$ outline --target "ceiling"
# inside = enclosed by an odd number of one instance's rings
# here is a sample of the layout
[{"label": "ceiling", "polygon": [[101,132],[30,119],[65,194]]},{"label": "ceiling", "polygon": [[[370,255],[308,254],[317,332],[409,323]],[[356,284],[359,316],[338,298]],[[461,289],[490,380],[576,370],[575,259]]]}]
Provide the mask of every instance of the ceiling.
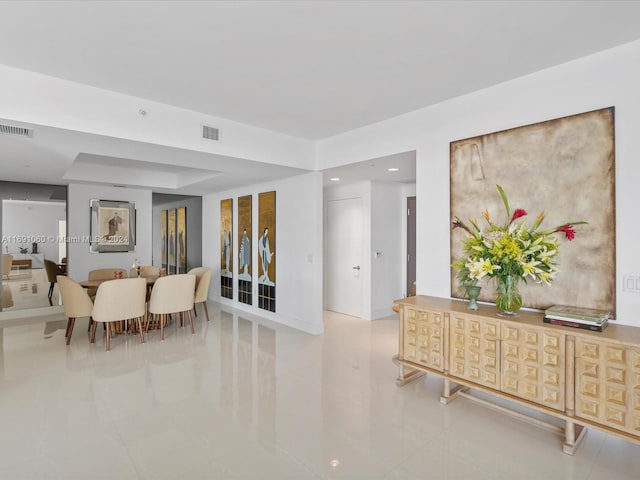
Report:
[{"label": "ceiling", "polygon": [[411,183],[415,182],[416,170],[416,151],[410,151],[346,165],[323,170],[323,184],[325,187],[338,184],[353,183],[365,180],[369,180],[382,183]]},{"label": "ceiling", "polygon": [[[318,140],[443,101],[640,38],[640,1],[601,1],[209,1],[136,1],[0,2],[0,63],[213,115],[310,140]],[[100,178],[105,183],[121,184],[133,172],[155,172],[142,187],[166,193],[207,193],[305,172],[301,170],[212,155],[49,128],[44,136],[50,140],[40,145],[40,133],[29,142],[0,135],[0,160],[5,180],[40,181],[38,175],[47,177],[52,184]],[[363,161],[361,173],[365,178],[372,168]],[[379,163],[398,161],[389,157]]]},{"label": "ceiling", "polygon": [[307,170],[200,152],[44,126],[33,126],[0,118],[0,123],[34,128],[34,132],[31,138],[0,134],[0,161],[2,165],[2,179],[10,181],[54,184],[91,183],[148,189],[158,193],[171,194],[200,195],[297,175],[308,172]]}]

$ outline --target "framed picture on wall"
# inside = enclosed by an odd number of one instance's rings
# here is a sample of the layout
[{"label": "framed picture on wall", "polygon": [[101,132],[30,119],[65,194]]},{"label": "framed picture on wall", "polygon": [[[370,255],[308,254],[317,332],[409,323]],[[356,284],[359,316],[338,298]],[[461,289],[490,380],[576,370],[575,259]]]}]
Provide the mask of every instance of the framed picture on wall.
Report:
[{"label": "framed picture on wall", "polygon": [[258,253],[259,257],[258,274],[258,307],[272,312],[276,312],[276,262],[275,258],[276,244],[276,191],[260,193],[258,196],[258,225],[260,236],[258,239]]},{"label": "framed picture on wall", "polygon": [[160,215],[161,237],[161,267],[167,269],[167,264],[168,260],[167,253],[168,255],[167,248],[167,210],[162,210]]},{"label": "framed picture on wall", "polygon": [[96,253],[113,252],[125,252],[135,250],[135,235],[136,231],[135,204],[127,202],[107,200],[90,200],[90,252]]},{"label": "framed picture on wall", "polygon": [[238,229],[237,233],[238,249],[238,258],[239,262],[238,267],[238,300],[243,303],[253,305],[252,296],[253,285],[252,280],[252,247],[253,243],[252,234],[252,195],[246,196],[238,197]]},{"label": "framed picture on wall", "polygon": [[177,273],[187,273],[187,257],[186,244],[187,240],[186,223],[186,207],[179,207],[177,210]]},{"label": "framed picture on wall", "polygon": [[220,201],[220,226],[221,242],[220,246],[221,266],[221,296],[226,298],[233,299],[233,206],[233,199],[225,199]]},{"label": "framed picture on wall", "polygon": [[168,211],[168,273],[173,274],[177,273],[176,254],[176,209],[174,208],[169,210]]}]

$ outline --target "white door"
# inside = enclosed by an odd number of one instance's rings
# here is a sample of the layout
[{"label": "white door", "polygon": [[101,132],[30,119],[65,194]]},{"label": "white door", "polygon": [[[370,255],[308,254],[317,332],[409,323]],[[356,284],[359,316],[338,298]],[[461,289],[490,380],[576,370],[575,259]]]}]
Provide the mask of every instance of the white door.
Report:
[{"label": "white door", "polygon": [[357,317],[362,317],[362,276],[363,224],[362,202],[361,198],[352,198],[348,199],[332,200],[327,201],[326,229],[327,235],[325,271],[325,309]]}]

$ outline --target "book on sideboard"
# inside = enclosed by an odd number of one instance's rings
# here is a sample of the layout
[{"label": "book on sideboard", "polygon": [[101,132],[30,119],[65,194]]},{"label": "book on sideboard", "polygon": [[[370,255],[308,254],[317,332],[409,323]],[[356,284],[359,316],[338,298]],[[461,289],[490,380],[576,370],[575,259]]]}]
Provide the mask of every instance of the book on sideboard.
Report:
[{"label": "book on sideboard", "polygon": [[598,325],[609,320],[609,318],[605,318],[598,320],[589,320],[559,316],[551,314],[545,314],[546,318],[571,322],[582,323],[590,325]]},{"label": "book on sideboard", "polygon": [[569,321],[573,320],[585,322],[600,323],[610,318],[610,312],[605,310],[592,309],[561,305],[555,305],[545,310],[545,316],[556,319]]},{"label": "book on sideboard", "polygon": [[575,328],[585,329],[593,331],[601,332],[605,329],[608,324],[608,320],[606,319],[600,323],[586,322],[580,322],[573,320],[564,320],[552,318],[545,316],[542,322],[551,324]]}]

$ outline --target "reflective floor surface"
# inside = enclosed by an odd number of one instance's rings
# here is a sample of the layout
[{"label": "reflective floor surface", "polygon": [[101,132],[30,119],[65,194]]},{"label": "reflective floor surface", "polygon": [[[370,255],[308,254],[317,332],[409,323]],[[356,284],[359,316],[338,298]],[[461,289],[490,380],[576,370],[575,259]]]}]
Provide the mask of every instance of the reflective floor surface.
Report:
[{"label": "reflective floor surface", "polygon": [[3,279],[0,294],[0,311],[11,311],[31,308],[46,307],[59,304],[59,293],[56,283],[50,301],[48,297],[50,282],[48,282],[45,269],[22,269],[20,270],[12,270],[8,279]]},{"label": "reflective floor surface", "polygon": [[302,479],[451,479],[638,480],[640,476],[640,446],[591,429],[574,457],[562,454],[562,439],[556,434],[460,398],[446,407],[439,403],[441,380],[431,376],[399,388],[394,383],[397,371],[390,358],[397,352],[397,318],[369,322],[326,312],[324,336],[312,336],[266,321],[224,311],[212,302],[210,323],[201,315],[195,320],[196,334],[171,324],[161,344],[158,332],[151,332],[143,345],[135,335],[117,335],[107,353],[102,336],[95,345],[88,344],[86,320],[77,322],[70,347],[64,345],[64,320],[1,328],[0,366],[0,479]]}]

